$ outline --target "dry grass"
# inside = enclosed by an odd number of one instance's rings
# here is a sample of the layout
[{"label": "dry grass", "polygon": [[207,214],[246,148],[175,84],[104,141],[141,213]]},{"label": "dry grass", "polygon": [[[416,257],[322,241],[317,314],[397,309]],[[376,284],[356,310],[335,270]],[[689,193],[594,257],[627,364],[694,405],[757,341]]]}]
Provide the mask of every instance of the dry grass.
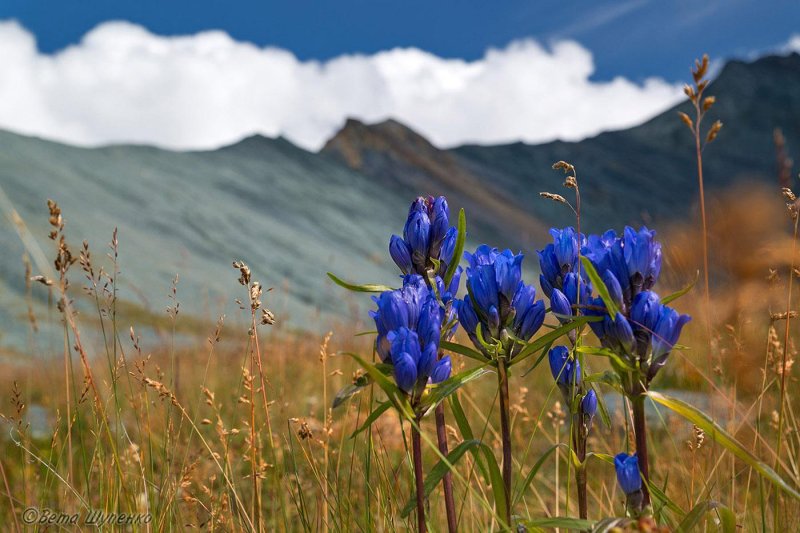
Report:
[{"label": "dry grass", "polygon": [[[413,516],[399,517],[412,492],[408,447],[409,429],[388,412],[369,429],[350,439],[382,393],[368,390],[330,411],[331,396],[351,380],[357,368],[343,352],[371,353],[371,341],[343,323],[330,335],[292,332],[269,326],[259,301],[269,304],[269,293],[258,294],[253,280],[243,279],[242,318],[203,325],[193,321],[175,301],[159,323],[164,331],[206,327],[203,337],[173,343],[161,337],[139,339],[135,314],[111,323],[120,304],[111,285],[101,288],[117,267],[111,262],[102,273],[82,259],[83,284],[98,293],[96,322],[106,326],[107,341],[81,345],[70,305],[61,304],[67,355],[43,351],[3,364],[0,383],[4,419],[0,519],[7,529],[24,528],[21,512],[30,505],[70,513],[92,509],[128,513],[152,513],[152,522],[134,529],[163,530],[194,528],[215,530],[334,531],[413,529]],[[792,264],[792,241],[780,200],[770,191],[733,190],[710,200],[708,209],[711,280],[713,373],[707,373],[703,320],[696,320],[680,342],[696,348],[679,351],[654,388],[699,391],[692,400],[713,407],[718,422],[767,462],[795,487],[800,481],[798,403],[792,366],[796,358],[796,329],[784,336],[788,273]],[[683,420],[661,411],[662,419],[652,425],[653,478],[684,513],[700,500],[717,499],[735,510],[744,530],[770,529],[775,519],[788,532],[800,523],[800,505],[784,496],[774,518],[775,491],[730,454]],[[547,369],[540,366],[527,375],[511,375],[515,476],[519,481],[553,444],[569,440],[564,416]],[[519,516],[530,518],[578,514],[568,461],[551,454],[514,509]],[[469,453],[455,467],[454,483],[461,530],[480,531],[498,527],[487,485]],[[486,378],[463,389],[458,395],[476,436],[501,454],[494,381]],[[695,278],[700,251],[692,225],[678,225],[664,231],[666,284],[676,288]],[[589,464],[589,517],[620,516],[624,502],[610,465],[597,460]],[[612,407],[612,427],[597,423],[588,448],[611,455],[628,447],[627,418],[613,392],[605,395]],[[784,346],[787,372],[781,457],[775,459]],[[443,499],[438,488],[429,499],[429,520],[433,530],[445,528]],[[681,310],[702,317],[703,291],[696,289],[677,302]],[[435,464],[433,424],[424,422],[426,465]],[[464,439],[447,411],[451,449]],[[676,524],[679,512],[657,508],[659,519]],[[55,287],[80,273],[66,268]],[[70,262],[57,235],[54,243],[63,262]],[[601,362],[593,362],[593,372],[605,369]],[[81,290],[67,285],[68,295]]]}]

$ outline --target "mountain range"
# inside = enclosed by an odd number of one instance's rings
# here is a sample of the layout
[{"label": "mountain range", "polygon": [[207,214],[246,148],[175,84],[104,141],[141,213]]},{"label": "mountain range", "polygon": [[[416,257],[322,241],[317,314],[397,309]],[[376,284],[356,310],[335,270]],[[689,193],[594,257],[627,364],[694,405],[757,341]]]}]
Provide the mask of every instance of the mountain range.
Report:
[{"label": "mountain range", "polygon": [[[357,282],[397,284],[397,272],[388,255],[388,236],[402,231],[408,206],[416,195],[447,195],[453,218],[462,206],[467,213],[470,246],[482,241],[526,252],[529,271],[537,269],[534,251],[548,242],[547,228],[574,224],[574,216],[566,206],[540,198],[542,190],[571,196],[562,186],[563,175],[550,167],[561,159],[576,165],[580,187],[582,229],[593,232],[640,223],[656,226],[691,216],[698,190],[693,138],[676,113],[691,112],[688,101],[636,127],[574,142],[437,148],[417,132],[394,120],[368,125],[351,118],[318,154],[304,150],[281,138],[252,137],[213,151],[178,152],[145,146],[75,147],[0,130],[0,186],[8,201],[0,203],[6,215],[0,227],[0,345],[20,347],[28,333],[24,248],[17,232],[33,235],[38,245],[27,245],[36,271],[42,269],[40,256],[52,257],[46,201],[56,199],[63,211],[69,241],[76,251],[85,238],[98,261],[105,256],[113,229],[119,227],[120,298],[143,310],[162,315],[176,274],[181,311],[212,321],[222,312],[240,314],[233,299],[246,297],[231,262],[244,259],[264,286],[276,288],[263,299],[284,324],[317,331],[357,315],[364,322],[368,297],[348,294],[325,277],[327,270]],[[707,90],[717,101],[706,120],[721,120],[725,127],[704,153],[706,185],[709,195],[740,182],[777,183],[773,129],[781,128],[789,151],[800,149],[800,54],[728,62]],[[35,314],[46,318],[47,289],[37,285],[32,290]],[[76,267],[73,284],[82,277]]]}]

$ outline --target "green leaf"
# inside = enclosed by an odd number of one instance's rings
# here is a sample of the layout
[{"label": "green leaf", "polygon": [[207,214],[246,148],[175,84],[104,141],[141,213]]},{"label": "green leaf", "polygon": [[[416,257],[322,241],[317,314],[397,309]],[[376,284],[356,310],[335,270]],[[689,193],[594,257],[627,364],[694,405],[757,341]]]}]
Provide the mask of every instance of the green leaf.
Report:
[{"label": "green leaf", "polygon": [[327,274],[330,279],[338,285],[346,289],[357,292],[378,293],[393,290],[392,288],[385,285],[375,284],[367,284],[359,285],[350,283],[343,280],[329,271]]},{"label": "green leaf", "polygon": [[356,437],[360,433],[369,427],[387,410],[392,407],[392,403],[390,401],[386,401],[381,403],[372,411],[363,424],[350,435],[351,439]]},{"label": "green leaf", "polygon": [[619,310],[612,299],[608,290],[600,275],[599,275],[588,257],[582,256],[580,258],[587,274],[591,282],[606,306],[607,311],[612,320],[616,317],[616,315]]},{"label": "green leaf", "polygon": [[[474,434],[464,412],[463,408],[456,394],[450,396],[450,404],[452,413],[461,434],[465,440],[475,440]],[[484,462],[482,455],[476,450],[471,450],[475,461],[484,479],[490,483],[490,476]]]},{"label": "green leaf", "polygon": [[498,516],[502,517],[504,513],[503,511],[506,507],[506,500],[504,484],[501,472],[496,459],[493,454],[491,448],[483,444],[479,447],[483,451],[487,467],[488,467],[490,481],[494,497],[496,511]]},{"label": "green leaf", "polygon": [[492,372],[484,365],[471,369],[465,371],[453,376],[441,383],[429,387],[419,403],[419,412],[426,414],[438,404],[465,384],[486,374]]},{"label": "green leaf", "polygon": [[551,331],[529,343],[512,359],[509,366],[516,364],[522,360],[537,352],[561,337],[565,334],[586,324],[600,319],[600,317],[588,316],[580,316],[574,318],[572,321],[556,329]]},{"label": "green leaf", "polygon": [[586,354],[607,357],[613,360],[621,368],[628,371],[635,371],[636,369],[628,363],[617,354],[610,349],[583,345],[576,348],[577,351]]},{"label": "green leaf", "polygon": [[516,494],[513,499],[513,504],[516,505],[522,498],[525,492],[532,482],[536,475],[543,465],[546,460],[558,447],[564,444],[555,444],[546,450],[539,458],[533,466],[518,489]]},{"label": "green leaf", "polygon": [[413,411],[405,393],[399,389],[395,383],[391,380],[377,367],[365,361],[357,354],[349,352],[343,352],[355,359],[381,388],[386,394],[388,398],[401,414],[411,420],[414,419]]},{"label": "green leaf", "polygon": [[696,408],[681,400],[664,395],[654,391],[649,391],[645,394],[656,402],[670,409],[688,420],[701,429],[709,436],[741,460],[749,465],[770,482],[794,498],[800,500],[800,493],[788,484],[770,467],[758,459],[731,435],[704,413]]},{"label": "green leaf", "polygon": [[675,513],[678,517],[682,518],[686,513],[673,501],[668,496],[660,487],[651,481],[648,485],[653,500],[656,500],[671,511]]},{"label": "green leaf", "polygon": [[733,533],[737,531],[737,527],[735,514],[726,506],[716,501],[707,500],[699,503],[690,511],[676,529],[676,533],[689,533],[702,525],[709,513],[715,512],[720,522],[721,530],[725,533]]},{"label": "green leaf", "polygon": [[332,403],[332,408],[335,408],[344,403],[349,398],[360,392],[371,383],[370,379],[361,379],[367,377],[367,375],[359,377],[357,381],[342,388],[335,396]]},{"label": "green leaf", "polygon": [[449,286],[450,282],[454,276],[461,259],[465,243],[466,235],[466,217],[463,207],[459,212],[457,231],[457,237],[453,255],[444,276],[443,281],[445,287]]},{"label": "green leaf", "polygon": [[440,349],[456,353],[476,360],[484,363],[488,360],[483,354],[471,348],[458,344],[446,341],[440,341]]},{"label": "green leaf", "polygon": [[587,460],[592,457],[614,466],[614,457],[608,454],[596,452],[589,452],[585,455]]},{"label": "green leaf", "polygon": [[[446,462],[440,459],[427,476],[424,481],[424,494],[427,499],[435,488],[450,469],[450,465],[455,465],[460,458],[469,450],[477,448],[481,446],[481,442],[477,440],[470,440],[461,443],[448,453]],[[403,509],[401,513],[401,518],[405,518],[413,511],[416,501],[413,496]]]},{"label": "green leaf", "polygon": [[624,530],[624,528],[635,523],[635,521],[629,518],[610,517],[601,520],[595,523],[591,531],[593,533],[608,533],[612,531]]},{"label": "green leaf", "polygon": [[591,383],[598,383],[606,385],[610,387],[622,395],[625,395],[619,375],[615,372],[608,370],[601,373],[595,373],[585,377],[583,381]]},{"label": "green leaf", "polygon": [[[349,398],[356,394],[360,393],[364,389],[374,382],[369,374],[363,374],[354,380],[354,382],[342,388],[335,396],[332,404],[332,408],[336,408],[343,403]],[[379,363],[374,366],[384,374],[387,375],[391,374],[392,370],[391,364]]]},{"label": "green leaf", "polygon": [[696,271],[695,279],[683,288],[661,299],[661,303],[665,305],[679,298],[689,292],[694,286],[698,282],[700,271]]},{"label": "green leaf", "polygon": [[521,522],[525,527],[538,529],[545,528],[551,529],[558,528],[577,530],[581,531],[593,529],[594,523],[593,521],[570,517],[553,517],[551,518],[545,518],[522,520]]}]

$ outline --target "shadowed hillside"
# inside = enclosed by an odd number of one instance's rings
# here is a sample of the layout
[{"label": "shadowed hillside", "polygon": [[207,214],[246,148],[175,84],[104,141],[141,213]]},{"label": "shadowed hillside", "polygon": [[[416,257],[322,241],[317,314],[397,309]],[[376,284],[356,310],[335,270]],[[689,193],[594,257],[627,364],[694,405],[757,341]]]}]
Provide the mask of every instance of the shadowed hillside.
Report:
[{"label": "shadowed hillside", "polygon": [[[351,119],[318,155],[298,148],[285,140],[255,136],[219,150],[200,152],[174,152],[140,145],[83,149],[0,131],[0,185],[47,257],[51,257],[46,201],[50,196],[61,204],[74,249],[86,238],[96,259],[104,257],[113,227],[119,226],[121,298],[153,313],[163,312],[172,279],[180,272],[178,291],[184,309],[213,321],[221,312],[238,312],[233,303],[239,289],[230,261],[243,258],[266,285],[277,288],[265,298],[283,323],[322,330],[332,318],[353,312],[352,303],[368,304],[368,297],[346,295],[324,276],[329,269],[358,282],[394,283],[396,270],[384,253],[390,233],[401,233],[408,203],[418,194],[447,194],[454,218],[458,208],[466,207],[471,242],[486,241],[531,253],[546,242],[546,228],[574,223],[566,207],[539,198],[539,191],[561,192],[562,176],[549,167],[561,158],[576,164],[583,197],[584,230],[593,231],[642,221],[660,226],[691,216],[697,188],[692,138],[675,113],[685,104],[630,130],[605,133],[580,142],[537,145],[467,146],[441,151],[415,132],[393,120],[370,126]],[[782,127],[790,153],[800,148],[800,54],[729,63],[707,91],[718,98],[708,120],[721,119],[726,125],[706,154],[706,182],[711,193],[746,179],[775,183],[773,128]],[[27,316],[22,245],[13,224],[4,218],[0,239],[1,345],[24,342]],[[40,319],[47,294],[45,287],[32,287]],[[536,268],[535,255],[526,261],[528,268]],[[35,275],[44,269],[39,263],[32,268]]]}]

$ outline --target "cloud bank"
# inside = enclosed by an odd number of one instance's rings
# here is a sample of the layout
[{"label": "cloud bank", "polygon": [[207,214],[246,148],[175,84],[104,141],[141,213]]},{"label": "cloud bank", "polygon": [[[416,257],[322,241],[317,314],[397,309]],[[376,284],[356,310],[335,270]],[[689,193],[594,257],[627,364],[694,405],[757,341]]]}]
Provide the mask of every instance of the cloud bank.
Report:
[{"label": "cloud bank", "polygon": [[532,40],[516,41],[502,49],[489,49],[479,61],[442,58],[415,48],[394,49],[370,55],[345,55],[326,61],[300,61],[289,51],[235,41],[220,30],[176,37],[156,36],[142,27],[124,22],[104,23],[85,35],[81,42],[51,56],[37,52],[34,36],[15,22],[0,22],[0,128],[77,144],[142,143],[177,149],[206,149],[228,144],[253,133],[284,137],[305,148],[316,151],[351,116],[370,123],[392,117],[408,125],[442,148],[465,143],[542,142],[555,139],[576,140],[607,130],[634,126],[681,100],[681,85],[650,78],[641,85],[620,77],[604,83],[590,80],[594,68],[592,54],[576,42],[563,41],[546,48]]}]

